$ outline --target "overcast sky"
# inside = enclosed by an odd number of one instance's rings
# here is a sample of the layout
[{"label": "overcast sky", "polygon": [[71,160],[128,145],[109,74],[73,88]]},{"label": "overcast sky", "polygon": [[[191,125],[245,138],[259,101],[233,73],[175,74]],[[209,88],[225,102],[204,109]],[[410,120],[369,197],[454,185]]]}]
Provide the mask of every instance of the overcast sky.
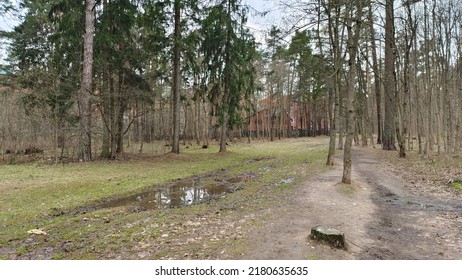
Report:
[{"label": "overcast sky", "polygon": [[[8,13],[2,13],[0,16],[0,31],[11,31],[15,25],[16,23],[12,13],[10,12],[6,12]],[[4,40],[0,40],[0,64],[5,64],[4,58],[5,59],[6,57],[6,50],[5,50],[7,46],[6,42]]]},{"label": "overcast sky", "polygon": [[[242,1],[251,7],[250,13],[248,19],[248,25],[252,32],[253,31],[256,38],[260,43],[264,43],[264,35],[265,31],[269,30],[272,25],[279,25],[282,15],[282,13],[277,6],[277,0],[244,0]],[[258,13],[268,13],[263,17],[258,15]]]}]

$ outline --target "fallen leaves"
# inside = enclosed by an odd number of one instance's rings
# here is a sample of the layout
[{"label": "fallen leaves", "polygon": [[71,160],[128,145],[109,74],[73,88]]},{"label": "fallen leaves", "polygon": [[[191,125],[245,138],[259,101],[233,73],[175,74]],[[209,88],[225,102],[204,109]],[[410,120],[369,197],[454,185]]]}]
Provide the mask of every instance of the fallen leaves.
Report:
[{"label": "fallen leaves", "polygon": [[43,229],[32,229],[26,232],[30,234],[41,235],[47,235],[47,231],[46,233]]}]

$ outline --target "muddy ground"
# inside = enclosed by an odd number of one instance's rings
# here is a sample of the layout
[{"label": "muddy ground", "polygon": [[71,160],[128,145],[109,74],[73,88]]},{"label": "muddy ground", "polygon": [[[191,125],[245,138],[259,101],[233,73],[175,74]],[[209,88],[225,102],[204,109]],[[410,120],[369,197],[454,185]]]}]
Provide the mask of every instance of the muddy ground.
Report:
[{"label": "muddy ground", "polygon": [[[353,147],[353,184],[349,186],[340,183],[342,174],[342,159],[337,157],[335,168],[312,178],[296,187],[287,211],[281,211],[266,223],[268,225],[252,232],[249,244],[253,244],[242,258],[253,259],[427,259],[462,259],[462,201],[460,193],[447,186],[435,184],[429,180],[418,180],[412,172],[399,167],[403,162],[397,164],[384,159],[384,151],[378,149]],[[334,249],[327,245],[309,239],[310,228],[317,225],[326,225],[334,227],[344,232],[347,243],[347,250]]]},{"label": "muddy ground", "polygon": [[[445,159],[421,160],[415,155],[403,160],[398,158],[396,152],[387,152],[380,149],[353,147],[353,185],[341,184],[342,168],[342,154],[337,150],[336,165],[330,169],[323,165],[328,138],[320,138],[289,140],[280,144],[300,145],[300,149],[308,148],[316,152],[288,164],[299,152],[283,157],[260,157],[240,163],[245,167],[235,171],[237,167],[200,174],[153,188],[134,195],[111,198],[92,204],[67,211],[51,208],[50,213],[38,221],[49,235],[20,235],[0,243],[0,258],[5,259],[312,259],[462,259],[462,193],[447,185],[449,179],[462,179],[462,171],[460,159],[442,165]],[[346,234],[347,250],[335,249],[323,243],[309,239],[310,230],[319,224],[337,228]]]}]

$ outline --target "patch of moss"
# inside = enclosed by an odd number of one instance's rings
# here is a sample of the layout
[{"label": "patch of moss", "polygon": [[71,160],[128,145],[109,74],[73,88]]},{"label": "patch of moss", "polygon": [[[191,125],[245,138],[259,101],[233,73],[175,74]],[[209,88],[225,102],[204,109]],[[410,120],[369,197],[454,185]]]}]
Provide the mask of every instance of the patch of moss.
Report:
[{"label": "patch of moss", "polygon": [[455,181],[450,182],[450,186],[454,188],[454,189],[458,191],[462,191],[462,181],[455,180]]}]

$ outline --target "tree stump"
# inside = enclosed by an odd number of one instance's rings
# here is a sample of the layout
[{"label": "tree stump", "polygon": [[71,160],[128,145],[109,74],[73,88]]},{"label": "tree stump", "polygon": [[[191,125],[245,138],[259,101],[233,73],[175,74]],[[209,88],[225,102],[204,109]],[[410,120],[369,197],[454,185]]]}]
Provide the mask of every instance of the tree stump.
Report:
[{"label": "tree stump", "polygon": [[323,241],[332,246],[336,248],[345,249],[346,249],[346,246],[344,233],[334,228],[326,226],[320,225],[319,226],[313,227],[311,230],[311,238],[316,240]]}]

